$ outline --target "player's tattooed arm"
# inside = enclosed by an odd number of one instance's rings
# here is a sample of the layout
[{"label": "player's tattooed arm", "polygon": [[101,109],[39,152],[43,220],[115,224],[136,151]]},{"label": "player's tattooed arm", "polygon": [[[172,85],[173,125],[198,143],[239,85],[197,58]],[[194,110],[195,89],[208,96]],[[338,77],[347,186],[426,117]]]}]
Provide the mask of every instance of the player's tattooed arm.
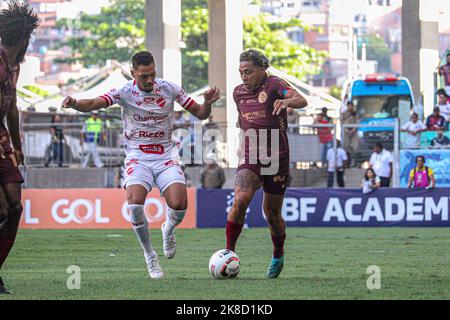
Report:
[{"label": "player's tattooed arm", "polygon": [[214,87],[210,89],[204,94],[204,104],[200,105],[196,103],[190,107],[188,111],[193,115],[199,119],[202,120],[207,120],[211,113],[212,104],[216,102],[220,99],[220,91],[218,88]]},{"label": "player's tattooed arm", "polygon": [[235,181],[235,187],[237,187],[241,189],[241,191],[256,191],[260,188],[262,184],[259,178],[255,173],[251,171],[246,169],[247,170],[241,170],[236,174]]},{"label": "player's tattooed arm", "polygon": [[62,103],[62,107],[66,109],[71,109],[69,108],[82,112],[89,112],[100,109],[105,108],[108,106],[106,100],[102,98],[90,99],[84,99],[78,100],[71,97],[66,97]]}]

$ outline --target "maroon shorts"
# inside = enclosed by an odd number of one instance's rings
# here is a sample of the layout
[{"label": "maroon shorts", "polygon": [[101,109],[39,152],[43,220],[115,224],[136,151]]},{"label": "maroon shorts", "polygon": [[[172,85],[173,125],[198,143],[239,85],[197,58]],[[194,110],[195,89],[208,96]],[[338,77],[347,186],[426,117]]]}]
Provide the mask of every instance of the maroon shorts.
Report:
[{"label": "maroon shorts", "polygon": [[4,151],[5,160],[0,157],[0,185],[4,186],[8,184],[21,183],[25,182],[18,167],[17,162],[11,148],[10,139],[8,132],[4,129],[0,127],[0,144]]},{"label": "maroon shorts", "polygon": [[261,172],[262,168],[267,167],[267,166],[259,164],[247,164],[247,163],[239,165],[237,172],[246,169],[251,171],[255,173],[259,178],[263,186],[264,192],[271,194],[280,195],[284,195],[288,186],[289,178],[289,158],[287,157],[282,159],[281,157],[277,173],[273,175],[262,175]]},{"label": "maroon shorts", "polygon": [[15,160],[12,153],[5,154],[5,159],[0,158],[0,185],[5,186],[3,185],[19,183],[20,184],[24,182],[24,180]]}]

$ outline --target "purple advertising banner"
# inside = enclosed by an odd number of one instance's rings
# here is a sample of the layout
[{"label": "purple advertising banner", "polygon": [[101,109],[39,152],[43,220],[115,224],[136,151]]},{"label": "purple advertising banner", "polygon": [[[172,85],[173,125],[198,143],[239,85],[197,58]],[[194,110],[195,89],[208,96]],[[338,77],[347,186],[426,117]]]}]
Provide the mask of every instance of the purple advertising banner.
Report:
[{"label": "purple advertising banner", "polygon": [[[401,189],[382,189],[366,195],[359,190],[341,189],[288,189],[283,206],[282,215],[286,222],[288,227],[450,227],[449,217],[450,189],[419,190]],[[206,190],[198,189],[197,194],[197,227],[202,228],[225,228],[228,213],[234,201],[234,194],[232,190]],[[267,225],[262,210],[263,193],[259,190],[247,211],[246,223],[248,227],[263,227]]]}]

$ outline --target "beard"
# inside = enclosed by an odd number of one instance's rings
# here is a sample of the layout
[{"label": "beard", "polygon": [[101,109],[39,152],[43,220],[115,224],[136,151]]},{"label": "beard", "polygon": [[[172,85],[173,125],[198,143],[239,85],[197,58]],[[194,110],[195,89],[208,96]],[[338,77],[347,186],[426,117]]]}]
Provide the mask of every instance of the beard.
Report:
[{"label": "beard", "polygon": [[19,64],[23,64],[21,63],[25,62],[25,56],[27,52],[27,47],[25,47],[21,49],[18,53],[16,59],[16,63]]}]

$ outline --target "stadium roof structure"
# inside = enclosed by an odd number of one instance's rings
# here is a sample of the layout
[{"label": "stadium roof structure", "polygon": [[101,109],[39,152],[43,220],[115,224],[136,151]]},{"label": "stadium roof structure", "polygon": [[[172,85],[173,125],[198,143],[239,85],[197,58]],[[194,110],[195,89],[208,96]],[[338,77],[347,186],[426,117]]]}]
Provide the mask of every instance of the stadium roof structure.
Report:
[{"label": "stadium roof structure", "polygon": [[339,118],[342,105],[341,101],[326,93],[278,69],[271,67],[267,70],[269,74],[281,78],[286,81],[294,88],[308,101],[308,106],[300,112],[306,115],[313,115],[321,113],[323,107],[327,108],[329,111],[328,115],[333,118]]},{"label": "stadium roof structure", "polygon": [[[110,89],[123,87],[130,79],[129,74],[125,72],[123,68],[114,63],[109,66],[102,69],[94,76],[80,80],[64,88],[56,97],[54,96],[48,99],[30,104],[34,108],[36,112],[48,112],[52,109],[56,109],[58,111],[69,113],[78,111],[72,110],[62,110],[61,105],[63,100],[66,95],[70,95],[77,99],[95,98],[107,93]],[[72,94],[69,92],[75,92]]]},{"label": "stadium roof structure", "polygon": [[[308,101],[308,107],[299,112],[302,114],[309,116],[321,113],[322,108],[326,107],[329,111],[329,116],[338,119],[340,116],[340,112],[342,104],[341,101],[322,91],[317,89],[310,85],[299,80],[276,68],[270,67],[267,74],[276,76],[286,81],[299,93]],[[199,89],[189,95],[199,103],[203,103],[203,94],[209,89],[209,85]],[[175,108],[176,111],[180,111],[184,110],[180,106],[176,105]]]}]

